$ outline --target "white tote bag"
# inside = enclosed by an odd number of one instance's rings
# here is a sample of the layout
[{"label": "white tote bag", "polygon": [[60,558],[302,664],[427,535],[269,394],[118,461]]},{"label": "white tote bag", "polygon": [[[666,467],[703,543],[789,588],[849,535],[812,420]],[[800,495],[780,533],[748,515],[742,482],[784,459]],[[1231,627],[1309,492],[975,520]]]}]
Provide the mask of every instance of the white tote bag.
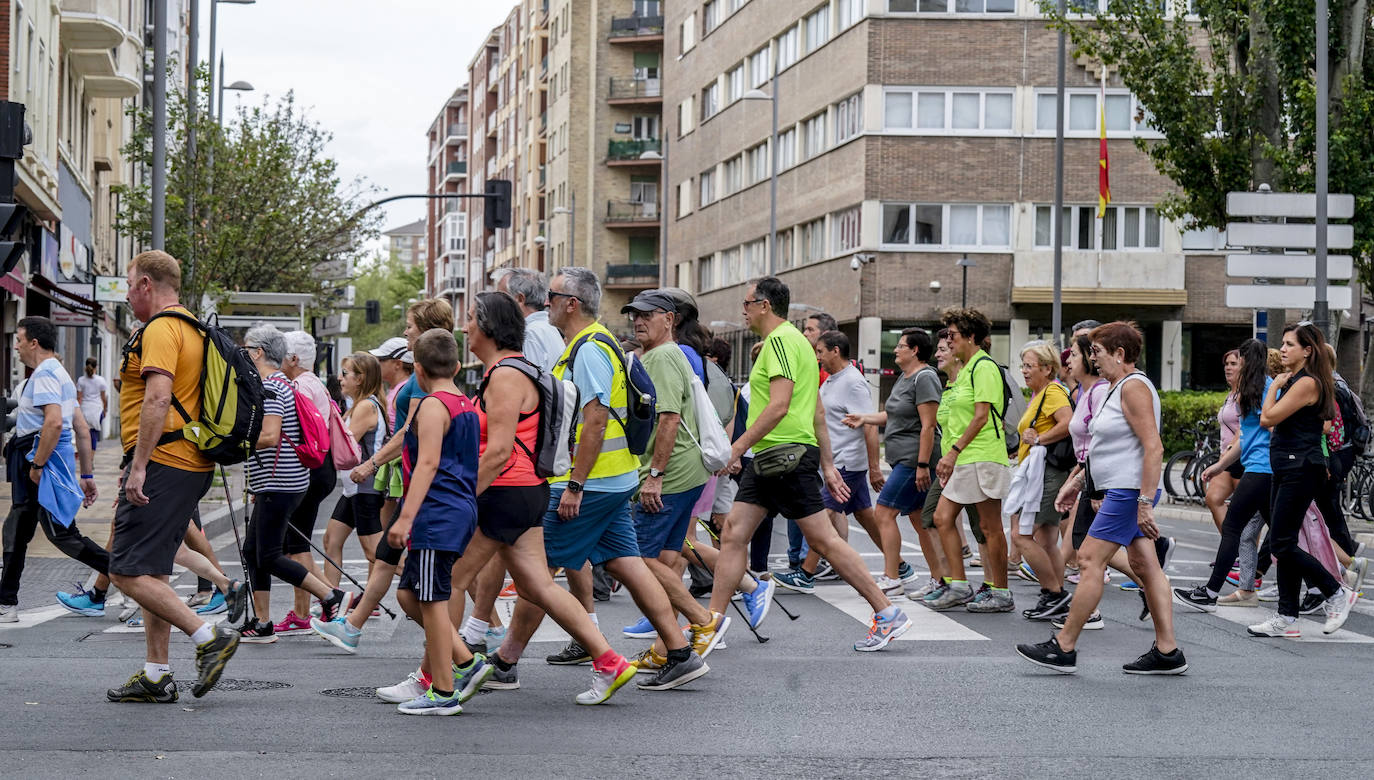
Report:
[{"label": "white tote bag", "polygon": [[700,449],[703,464],[709,472],[715,473],[729,464],[731,448],[730,441],[723,427],[718,422],[717,412],[700,378],[694,372],[691,377],[693,404],[698,430],[695,436],[688,427],[688,434]]}]

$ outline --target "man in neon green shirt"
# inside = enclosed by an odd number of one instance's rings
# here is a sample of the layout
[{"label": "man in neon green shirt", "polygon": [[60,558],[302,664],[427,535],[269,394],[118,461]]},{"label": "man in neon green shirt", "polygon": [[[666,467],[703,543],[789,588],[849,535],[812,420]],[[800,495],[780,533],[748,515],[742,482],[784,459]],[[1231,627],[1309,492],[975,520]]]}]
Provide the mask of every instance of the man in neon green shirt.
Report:
[{"label": "man in neon green shirt", "polygon": [[[837,573],[868,601],[875,613],[869,634],[854,644],[856,651],[880,651],[912,625],[910,619],[881,592],[859,555],[836,532],[829,519],[820,495],[822,478],[836,500],[847,500],[849,491],[833,463],[819,393],[819,374],[812,344],[786,318],[790,303],[789,287],[774,277],[764,277],[748,284],[742,313],[749,328],[763,338],[762,348],[749,377],[751,397],[746,431],[732,444],[731,461],[724,472],[740,473],[743,453],[752,448],[755,460],[741,475],[740,488],[723,528],[710,606],[714,614],[723,613],[746,567],[746,546],[763,518],[778,514],[799,524],[810,546],[829,561]],[[770,589],[775,585],[771,581],[758,586]]]}]

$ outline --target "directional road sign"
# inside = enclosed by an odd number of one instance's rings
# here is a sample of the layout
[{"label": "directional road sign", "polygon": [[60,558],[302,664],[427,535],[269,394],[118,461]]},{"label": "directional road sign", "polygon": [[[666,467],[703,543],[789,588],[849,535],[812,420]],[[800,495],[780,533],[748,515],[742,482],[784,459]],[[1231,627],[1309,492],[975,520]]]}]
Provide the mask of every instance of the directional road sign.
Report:
[{"label": "directional road sign", "polygon": [[[1233,277],[1258,278],[1280,278],[1315,279],[1315,256],[1307,254],[1232,254],[1227,256],[1227,275]],[[1350,255],[1329,255],[1327,280],[1348,280],[1353,278],[1353,261]]]},{"label": "directional road sign", "polygon": [[[1311,310],[1315,301],[1315,288],[1311,286],[1267,285],[1226,285],[1226,306],[1233,308],[1282,309]],[[1352,309],[1352,288],[1348,286],[1332,286],[1327,288],[1330,309],[1347,310]]]},{"label": "directional road sign", "polygon": [[[1230,245],[1255,248],[1298,249],[1316,249],[1316,225],[1309,223],[1266,223],[1234,222],[1227,225],[1227,240]],[[1353,247],[1353,226],[1348,224],[1329,224],[1327,228],[1327,245],[1329,249],[1349,249]]]},{"label": "directional road sign", "polygon": [[[1227,194],[1227,214],[1233,217],[1246,216],[1253,217],[1298,218],[1314,219],[1316,215],[1316,194],[1312,193],[1233,192]],[[1347,219],[1354,216],[1354,197],[1349,194],[1329,194],[1328,199],[1328,219]]]}]

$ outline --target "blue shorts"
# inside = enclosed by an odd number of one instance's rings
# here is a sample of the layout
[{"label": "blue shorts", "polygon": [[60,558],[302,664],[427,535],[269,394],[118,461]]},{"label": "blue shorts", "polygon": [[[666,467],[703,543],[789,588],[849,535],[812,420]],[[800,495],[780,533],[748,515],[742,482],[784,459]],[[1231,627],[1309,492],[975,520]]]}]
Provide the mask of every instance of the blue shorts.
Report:
[{"label": "blue shorts", "polygon": [[638,548],[642,557],[655,558],[663,551],[680,552],[693,519],[693,510],[704,491],[705,485],[679,493],[662,495],[662,508],[656,512],[647,512],[638,501],[633,502],[632,511]]},{"label": "blue shorts", "polygon": [[[1088,530],[1087,535],[1094,538],[1124,546],[1127,546],[1136,539],[1145,537],[1138,525],[1138,505],[1137,498],[1140,494],[1139,489],[1108,489],[1099,509]],[[1154,499],[1156,505],[1161,493],[1157,489]]]},{"label": "blue shorts", "polygon": [[548,508],[543,521],[547,562],[550,567],[560,567],[579,571],[588,559],[595,566],[616,558],[640,556],[630,510],[630,501],[637,489],[621,492],[584,492],[578,517],[566,522],[556,512],[565,488],[565,483],[551,486]]},{"label": "blue shorts", "polygon": [[841,503],[836,501],[825,486],[821,487],[821,497],[824,508],[844,514],[852,514],[858,511],[871,508],[872,502],[866,471],[850,471],[843,469],[838,469],[840,475],[850,491],[850,497],[847,502]]},{"label": "blue shorts", "polygon": [[899,514],[913,512],[924,506],[927,492],[918,489],[916,483],[916,471],[914,467],[903,464],[896,464],[892,469],[877,499],[877,504],[886,507],[895,508]]}]

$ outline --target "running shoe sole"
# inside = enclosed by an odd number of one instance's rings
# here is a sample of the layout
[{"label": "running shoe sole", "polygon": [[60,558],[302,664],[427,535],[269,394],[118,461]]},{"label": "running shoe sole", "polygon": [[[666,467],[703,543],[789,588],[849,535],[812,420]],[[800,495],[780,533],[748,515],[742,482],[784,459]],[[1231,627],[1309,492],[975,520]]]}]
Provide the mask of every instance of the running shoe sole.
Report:
[{"label": "running shoe sole", "polygon": [[241,636],[240,643],[251,644],[267,644],[274,643],[278,640],[276,634],[266,636]]},{"label": "running shoe sole", "polygon": [[1064,675],[1074,674],[1077,670],[1076,665],[1072,666],[1065,666],[1050,664],[1030,657],[1025,654],[1018,648],[1017,652],[1019,656],[1033,664],[1043,668],[1051,670]]},{"label": "running shoe sole", "polygon": [[416,716],[449,716],[462,714],[463,710],[460,706],[446,707],[431,707],[423,709],[407,709],[402,705],[398,705],[397,710],[400,714]]},{"label": "running shoe sole", "polygon": [[317,635],[335,647],[349,654],[357,654],[357,646],[348,644],[340,637],[315,629],[312,624],[312,631]]},{"label": "running shoe sole", "polygon": [[1323,627],[1323,633],[1328,634],[1332,634],[1339,630],[1346,622],[1352,609],[1358,598],[1358,593],[1352,590],[1346,598],[1344,613],[1337,619],[1333,625],[1330,618]]},{"label": "running shoe sole", "polygon": [[1129,670],[1123,669],[1123,673],[1131,675],[1154,676],[1175,676],[1185,674],[1189,667],[1185,662],[1182,666],[1171,669],[1149,670]]},{"label": "running shoe sole", "polygon": [[497,681],[493,679],[489,679],[482,685],[482,690],[515,690],[520,688],[520,684],[518,679],[514,682],[507,682]]},{"label": "running shoe sole", "polygon": [[308,635],[314,633],[313,629],[309,627],[299,627],[283,630],[278,629],[273,633],[277,636],[287,636]]},{"label": "running shoe sole", "polygon": [[647,632],[636,632],[622,631],[622,633],[625,637],[633,639],[656,639],[657,635],[656,631],[651,630]]},{"label": "running shoe sole", "polygon": [[[620,674],[599,700],[590,702],[584,702],[579,700],[575,700],[577,704],[585,706],[593,706],[605,703],[622,687],[629,682],[634,679],[637,674],[637,667],[631,663]],[[703,669],[708,668],[703,663]]]},{"label": "running shoe sole", "polygon": [[869,647],[854,647],[855,650],[861,652],[875,652],[885,649],[890,643],[904,634],[913,624],[909,617],[903,624],[894,628],[879,644]]},{"label": "running shoe sole", "polygon": [[58,603],[71,613],[81,616],[88,617],[102,617],[105,613],[104,609],[83,608],[73,607],[59,600]]},{"label": "running shoe sole", "polygon": [[798,593],[809,594],[814,594],[815,590],[814,585],[804,586],[792,585],[778,578],[773,579],[776,586]]},{"label": "running shoe sole", "polygon": [[669,690],[686,684],[703,676],[710,671],[709,665],[703,663],[699,668],[665,684],[657,685],[653,685],[648,683],[638,684],[636,687],[642,690],[649,690],[654,691]]}]

